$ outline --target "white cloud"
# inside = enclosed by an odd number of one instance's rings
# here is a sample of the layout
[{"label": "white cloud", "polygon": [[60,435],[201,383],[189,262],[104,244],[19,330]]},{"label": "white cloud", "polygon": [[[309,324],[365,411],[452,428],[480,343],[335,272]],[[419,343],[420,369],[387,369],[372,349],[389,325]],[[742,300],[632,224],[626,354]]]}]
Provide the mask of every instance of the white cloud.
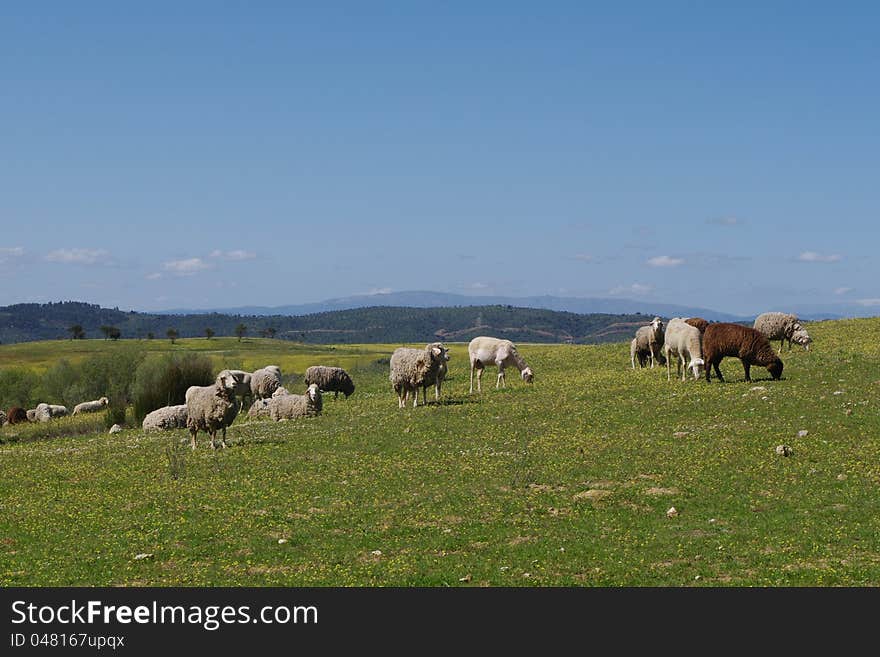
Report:
[{"label": "white cloud", "polygon": [[838,254],[830,254],[826,255],[817,253],[812,251],[805,251],[799,255],[797,259],[802,262],[807,262],[830,263],[841,261],[842,256]]},{"label": "white cloud", "polygon": [[571,257],[574,258],[572,259],[584,262],[592,262],[596,259],[592,254],[578,253]]},{"label": "white cloud", "polygon": [[24,255],[24,251],[23,247],[0,247],[0,264],[4,263],[14,258],[20,257]]},{"label": "white cloud", "polygon": [[489,284],[482,282],[473,282],[466,286],[467,289],[476,290],[486,290],[490,288]]},{"label": "white cloud", "polygon": [[854,289],[850,287],[839,287],[834,290],[834,294],[837,295],[843,295],[848,293],[852,291]]},{"label": "white cloud", "polygon": [[219,258],[232,261],[238,261],[254,259],[257,257],[256,253],[238,249],[229,251],[215,250],[210,253],[210,257],[215,258]]},{"label": "white cloud", "polygon": [[634,283],[628,286],[618,286],[609,290],[608,294],[613,295],[631,294],[640,296],[645,295],[653,291],[653,286],[638,283]]},{"label": "white cloud", "polygon": [[677,258],[665,255],[650,258],[645,263],[653,267],[672,267],[684,264],[685,260],[681,258]]},{"label": "white cloud", "polygon": [[880,306],[880,298],[869,298],[865,299],[860,299],[855,302],[862,306],[869,307]]},{"label": "white cloud", "polygon": [[51,252],[45,256],[46,261],[67,264],[93,265],[105,262],[109,260],[109,252],[103,249],[77,248],[72,248],[68,249],[58,249]]},{"label": "white cloud", "polygon": [[733,226],[742,225],[744,221],[735,217],[730,216],[726,217],[721,217],[708,219],[706,223],[714,225],[725,226]]},{"label": "white cloud", "polygon": [[198,257],[164,262],[162,266],[163,270],[179,276],[190,275],[212,268],[210,264]]},{"label": "white cloud", "polygon": [[366,294],[368,296],[382,295],[389,294],[393,291],[390,287],[383,287],[381,288],[373,288],[369,290]]},{"label": "white cloud", "polygon": [[162,274],[158,272],[148,274],[145,278],[148,280],[157,280],[162,278]]}]

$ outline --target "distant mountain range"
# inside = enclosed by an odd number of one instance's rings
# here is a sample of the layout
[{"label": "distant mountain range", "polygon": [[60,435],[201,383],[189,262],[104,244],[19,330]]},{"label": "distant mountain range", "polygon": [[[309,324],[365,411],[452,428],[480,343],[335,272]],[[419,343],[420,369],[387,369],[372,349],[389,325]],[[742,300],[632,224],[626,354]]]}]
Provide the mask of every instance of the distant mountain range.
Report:
[{"label": "distant mountain range", "polygon": [[640,301],[623,299],[562,297],[548,295],[525,297],[490,296],[474,296],[428,291],[405,291],[397,292],[351,296],[312,303],[271,307],[259,306],[249,306],[203,310],[189,309],[178,309],[163,311],[156,314],[205,314],[214,313],[259,316],[270,315],[282,315],[297,316],[325,312],[378,306],[424,308],[485,306],[497,305],[550,310],[582,314],[631,314],[658,315],[663,317],[686,316],[699,316],[711,321],[743,321],[747,318],[700,307],[659,303],[649,300]]}]

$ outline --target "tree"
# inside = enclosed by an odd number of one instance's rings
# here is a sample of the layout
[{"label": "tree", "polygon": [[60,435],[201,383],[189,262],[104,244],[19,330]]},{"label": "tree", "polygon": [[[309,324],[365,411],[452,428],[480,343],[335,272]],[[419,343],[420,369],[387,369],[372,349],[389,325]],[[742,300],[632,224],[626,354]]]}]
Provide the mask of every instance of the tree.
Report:
[{"label": "tree", "polygon": [[114,341],[118,340],[121,336],[121,332],[119,328],[115,327],[110,327],[110,331],[108,333],[109,338]]},{"label": "tree", "polygon": [[209,327],[205,328],[204,332],[208,340],[209,340],[215,335],[215,331],[212,328]]},{"label": "tree", "polygon": [[153,340],[155,336],[155,335],[152,331],[148,331],[150,332],[147,332],[146,336],[148,340]]},{"label": "tree", "polygon": [[239,323],[235,328],[235,333],[238,338],[239,343],[247,331],[247,327],[244,323]]},{"label": "tree", "polygon": [[68,328],[68,330],[71,334],[71,339],[83,339],[85,335],[85,332],[82,326],[78,324],[76,324]]},{"label": "tree", "polygon": [[100,331],[104,334],[104,338],[105,340],[109,338],[112,331],[114,327],[107,325],[104,325],[100,326]]},{"label": "tree", "polygon": [[174,344],[176,339],[178,338],[179,334],[177,330],[173,328],[169,328],[166,332],[166,336],[170,339],[171,343]]},{"label": "tree", "polygon": [[262,330],[261,333],[262,337],[267,338],[274,338],[277,332],[277,329],[273,327],[269,327]]}]

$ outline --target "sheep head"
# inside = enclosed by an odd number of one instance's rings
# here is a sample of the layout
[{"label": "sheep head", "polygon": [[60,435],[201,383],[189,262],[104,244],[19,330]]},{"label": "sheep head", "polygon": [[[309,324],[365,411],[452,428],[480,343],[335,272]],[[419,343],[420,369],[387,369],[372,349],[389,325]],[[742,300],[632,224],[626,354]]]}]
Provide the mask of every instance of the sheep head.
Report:
[{"label": "sheep head", "polygon": [[316,402],[320,399],[321,395],[318,385],[313,383],[308,386],[307,393],[308,397],[310,398],[312,402]]},{"label": "sheep head", "polygon": [[705,361],[701,358],[694,358],[689,364],[689,368],[691,368],[693,372],[695,380],[699,380],[700,376],[700,371],[701,367],[705,366]]},{"label": "sheep head", "polygon": [[783,362],[777,357],[767,368],[771,375],[774,380],[780,380],[783,369]]},{"label": "sheep head", "polygon": [[233,393],[237,390],[239,381],[231,371],[227,370],[224,370],[219,373],[215,382],[215,386],[222,391]]},{"label": "sheep head", "polygon": [[521,371],[521,377],[523,381],[530,384],[533,383],[534,377],[532,370],[528,367],[527,367]]}]

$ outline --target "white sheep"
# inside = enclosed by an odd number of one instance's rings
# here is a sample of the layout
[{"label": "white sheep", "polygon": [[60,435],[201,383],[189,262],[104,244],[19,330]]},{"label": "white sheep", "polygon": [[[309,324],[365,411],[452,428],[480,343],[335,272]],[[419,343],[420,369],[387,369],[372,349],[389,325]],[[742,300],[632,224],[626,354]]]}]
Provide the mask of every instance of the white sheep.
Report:
[{"label": "white sheep", "polygon": [[265,417],[270,417],[270,408],[269,408],[271,400],[277,397],[290,394],[288,390],[283,386],[279,386],[273,393],[270,398],[260,399],[255,400],[250,407],[247,414],[248,418]]},{"label": "white sheep", "polygon": [[191,386],[186,392],[187,427],[191,434],[191,449],[196,450],[196,436],[199,430],[207,432],[210,436],[212,448],[216,448],[215,442],[217,431],[222,430],[221,446],[225,447],[226,428],[232,424],[239,410],[239,403],[235,394],[238,379],[228,370],[223,370],[218,375],[214,384],[209,386]]},{"label": "white sheep", "polygon": [[87,413],[96,412],[106,408],[109,403],[109,399],[105,396],[97,400],[79,403],[74,407],[73,416],[82,413]]},{"label": "white sheep", "polygon": [[791,338],[791,342],[803,346],[808,352],[810,349],[810,344],[812,343],[812,339],[804,327],[801,326],[793,332]]},{"label": "white sheep", "polygon": [[660,317],[655,316],[649,325],[639,327],[636,332],[635,337],[631,343],[631,359],[632,369],[635,369],[635,362],[637,355],[639,358],[640,366],[642,366],[642,359],[641,354],[646,352],[650,357],[650,367],[653,368],[657,359],[663,348],[664,340],[664,332],[663,323]]},{"label": "white sheep", "polygon": [[422,382],[423,403],[427,405],[427,387],[433,385],[435,389],[435,401],[439,401],[442,383],[445,379],[448,373],[448,362],[450,358],[449,351],[441,342],[435,342],[427,346],[442,348],[441,360],[439,366],[434,370],[432,369],[428,371]]},{"label": "white sheep", "polygon": [[677,373],[681,373],[682,381],[685,381],[687,368],[692,369],[695,380],[700,378],[700,368],[705,364],[702,355],[701,335],[699,329],[686,323],[682,318],[674,318],[669,321],[666,329],[664,339],[664,352],[667,363],[667,377],[670,381],[670,359],[675,356],[677,365]]},{"label": "white sheep", "polygon": [[318,384],[319,388],[322,392],[335,392],[334,398],[338,398],[338,393],[342,391],[346,398],[354,392],[355,386],[349,374],[343,369],[339,367],[319,366],[311,366],[305,371],[304,381],[307,386],[313,383]]},{"label": "white sheep", "polygon": [[240,398],[241,402],[241,408],[244,408],[246,404],[248,404],[252,398],[251,381],[252,373],[241,370],[227,370],[236,378],[236,396]]},{"label": "white sheep", "polygon": [[26,412],[26,415],[28,422],[35,422],[36,420],[36,408],[32,409],[28,409]]},{"label": "white sheep", "polygon": [[436,373],[445,359],[445,347],[439,346],[435,342],[422,349],[399,347],[393,353],[390,360],[390,380],[399,400],[399,408],[405,407],[411,393],[413,397],[413,407],[417,407],[419,390],[426,378],[436,381]]},{"label": "white sheep", "polygon": [[798,317],[794,314],[778,312],[767,312],[758,316],[755,321],[753,327],[764,335],[769,341],[780,339],[779,353],[781,353],[785,342],[788,341],[789,350],[791,350],[792,337],[795,332],[801,328]]},{"label": "white sheep", "polygon": [[36,420],[42,422],[47,422],[55,418],[66,416],[68,415],[68,409],[62,405],[56,405],[45,403],[39,403],[36,408],[34,415]]},{"label": "white sheep", "polygon": [[509,366],[515,367],[520,371],[522,380],[528,383],[533,383],[534,377],[533,373],[517,350],[515,345],[510,340],[481,336],[471,340],[468,347],[470,366],[470,393],[473,393],[473,387],[474,371],[477,370],[477,380],[478,392],[481,392],[481,380],[484,368],[494,364],[498,369],[498,376],[496,382],[496,388],[506,385],[504,369]]},{"label": "white sheep", "polygon": [[255,399],[261,399],[271,397],[274,392],[281,383],[282,372],[278,366],[271,365],[258,369],[251,374],[250,383],[251,393]]},{"label": "white sheep", "polygon": [[317,384],[313,383],[309,385],[305,395],[291,394],[273,396],[269,402],[269,415],[275,421],[295,419],[302,417],[312,417],[322,414],[322,397],[321,392]]},{"label": "white sheep", "polygon": [[151,412],[145,417],[141,427],[146,431],[167,430],[186,428],[188,415],[186,404],[162,407]]}]

